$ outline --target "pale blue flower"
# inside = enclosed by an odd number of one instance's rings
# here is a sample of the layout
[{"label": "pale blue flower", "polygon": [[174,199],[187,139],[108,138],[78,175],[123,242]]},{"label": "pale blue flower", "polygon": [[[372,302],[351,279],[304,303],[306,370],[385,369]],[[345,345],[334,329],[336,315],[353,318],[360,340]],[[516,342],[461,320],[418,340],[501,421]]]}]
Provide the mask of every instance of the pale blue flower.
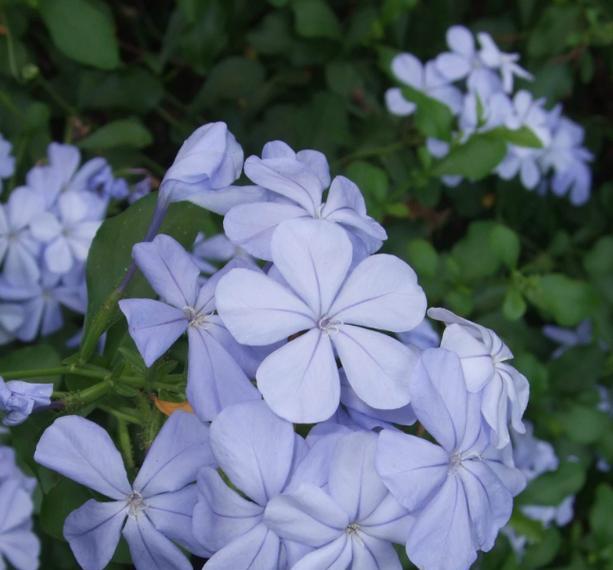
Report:
[{"label": "pale blue flower", "polygon": [[[344,176],[337,176],[331,183],[327,160],[322,153],[312,150],[303,150],[296,153],[286,144],[280,141],[266,143],[261,158],[252,155],[245,163],[245,172],[252,181],[268,191],[269,200],[238,206],[230,210],[224,218],[224,231],[232,242],[257,258],[271,260],[271,237],[280,223],[293,219],[322,219],[339,225],[346,231],[354,245],[355,257],[359,259],[378,250],[387,236],[384,229],[373,219],[367,215],[365,203],[359,188]],[[323,193],[329,187],[327,198],[323,201]]]},{"label": "pale blue flower", "polygon": [[408,346],[415,347],[420,350],[424,350],[428,348],[434,348],[439,346],[440,340],[440,336],[432,325],[430,319],[424,318],[421,323],[411,330],[406,332],[402,332],[398,334],[399,339]]},{"label": "pale blue flower", "polygon": [[15,334],[23,324],[24,320],[24,309],[20,305],[12,303],[0,303],[0,345],[7,344],[16,338]]},{"label": "pale blue flower", "polygon": [[344,229],[323,220],[291,220],[280,225],[272,236],[272,259],[282,282],[256,271],[242,268],[232,270],[220,279],[216,293],[219,315],[238,343],[257,346],[267,345],[304,332],[268,356],[258,368],[256,376],[259,389],[275,413],[292,422],[311,423],[326,420],[337,410],[340,399],[340,381],[334,352],[338,355],[352,388],[367,405],[382,409],[396,409],[408,403],[411,370],[415,361],[415,354],[396,339],[371,329],[399,332],[409,330],[422,321],[426,306],[426,298],[414,272],[406,263],[391,255],[379,254],[368,257],[351,270],[353,254],[351,243]]},{"label": "pale blue flower", "polygon": [[202,556],[210,554],[195,541],[191,527],[191,519],[197,493],[195,482],[198,470],[213,462],[208,441],[208,428],[194,415],[179,411],[171,415],[155,439],[132,485],[128,481],[121,456],[107,433],[97,424],[78,416],[67,416],[57,419],[43,434],[37,446],[34,458],[38,463],[90,488],[111,500],[103,503],[92,499],[68,515],[64,525],[64,535],[83,570],[101,570],[109,564],[122,534],[128,543],[133,563],[138,570],[157,568],[172,570],[192,570],[192,565],[174,542],[178,543],[189,551]]},{"label": "pale blue flower", "polygon": [[243,166],[243,150],[224,122],[207,123],[200,127],[184,142],[173,163],[166,173],[161,185],[159,200],[163,209],[171,202],[187,200],[216,213],[224,214],[234,205],[261,199],[264,191],[254,186],[232,186],[239,177]]},{"label": "pale blue flower", "polygon": [[64,274],[70,271],[77,265],[85,262],[93,239],[102,222],[96,209],[92,209],[92,203],[82,193],[74,192],[66,192],[59,196],[57,203],[57,214],[47,211],[36,216],[31,222],[31,231],[34,238],[44,245],[43,250],[43,259],[48,270],[58,274]]},{"label": "pale blue flower", "polygon": [[406,541],[411,522],[408,512],[391,496],[375,469],[376,433],[358,432],[339,437],[326,465],[325,488],[309,483],[295,484],[292,488],[269,501],[264,514],[264,523],[281,537],[307,546],[311,550],[293,566],[292,570],[307,570],[325,568],[359,568],[365,570],[400,570],[402,567],[392,543],[401,543]]},{"label": "pale blue flower", "polygon": [[7,561],[16,570],[37,570],[39,566],[40,542],[32,530],[32,523],[33,503],[29,492],[23,488],[20,480],[16,478],[11,478],[0,483],[0,567],[4,569]]},{"label": "pale blue flower", "polygon": [[25,475],[18,466],[16,462],[16,456],[14,448],[4,445],[0,445],[0,484],[10,480],[16,480],[20,482],[20,486],[31,495],[36,486],[36,479]]},{"label": "pale blue flower", "polygon": [[522,419],[529,397],[529,383],[525,376],[506,362],[514,357],[509,348],[492,330],[462,318],[445,309],[433,308],[427,312],[431,318],[442,321],[447,325],[441,340],[441,347],[454,352],[459,355],[467,388],[471,393],[482,393],[481,408],[483,417],[492,430],[493,443],[500,449],[508,445],[510,441],[509,421],[516,432],[521,433],[525,431]]},{"label": "pale blue flower", "polygon": [[21,424],[30,416],[32,412],[38,409],[48,407],[51,402],[50,398],[53,391],[53,384],[49,383],[43,384],[14,380],[6,382],[0,376],[0,412],[3,416],[2,423],[6,426],[13,426]]},{"label": "pale blue flower", "polygon": [[242,364],[249,357],[241,355],[245,350],[235,342],[216,313],[215,290],[218,279],[224,273],[219,273],[200,286],[199,281],[200,272],[189,254],[171,237],[161,234],[152,241],[135,245],[133,251],[135,261],[161,300],[139,299],[128,299],[120,301],[119,305],[128,322],[130,334],[135,342],[144,361],[148,367],[172,346],[181,335],[187,332],[189,344],[187,397],[196,412],[202,419],[211,420],[225,407],[234,403],[260,398],[257,390],[250,382]]},{"label": "pale blue flower", "polygon": [[35,283],[18,287],[1,278],[0,283],[0,299],[13,302],[19,303],[23,316],[21,324],[14,331],[15,337],[24,342],[29,342],[35,339],[39,333],[46,336],[60,329],[64,321],[61,308],[63,306],[77,313],[84,314],[86,307],[86,296],[84,276],[81,271],[78,281],[66,281],[59,275],[44,270],[39,280]]},{"label": "pale blue flower", "polygon": [[[438,70],[435,62],[429,62],[424,65],[414,56],[408,53],[401,53],[394,57],[391,64],[392,72],[399,82],[408,86],[446,105],[455,115],[460,111],[462,100],[462,93],[455,87]],[[388,110],[395,115],[404,116],[412,114],[417,106],[403,96],[401,88],[391,88],[386,92],[385,97]]]},{"label": "pale blue flower", "polygon": [[[304,441],[295,433],[291,424],[274,415],[263,401],[237,404],[223,410],[211,424],[210,437],[211,447],[217,463],[232,487],[228,486],[217,470],[205,467],[198,476],[198,502],[194,510],[194,534],[206,549],[215,553],[206,564],[207,570],[221,570],[249,568],[276,569],[283,570],[287,568],[297,549],[286,541],[281,540],[277,534],[268,527],[264,518],[267,505],[290,485],[295,467],[306,451]],[[314,470],[318,475],[317,463]]]},{"label": "pale blue flower", "polygon": [[41,247],[31,232],[30,223],[45,210],[45,203],[40,194],[26,187],[20,187],[12,192],[7,203],[0,206],[0,264],[3,264],[3,277],[8,281],[18,286],[35,283],[40,275],[38,257]]},{"label": "pale blue flower", "polygon": [[389,430],[383,430],[379,437],[376,463],[377,471],[392,494],[413,516],[406,543],[408,556],[415,565],[426,570],[466,570],[476,560],[478,550],[489,551],[493,546],[498,532],[509,520],[513,506],[513,498],[526,486],[523,474],[513,467],[510,458],[490,445],[489,427],[482,421],[480,410],[480,395],[467,391],[461,362],[457,355],[444,349],[427,349],[422,355],[413,375],[411,385],[411,402],[418,420],[439,445],[434,444],[425,439]]},{"label": "pale blue flower", "polygon": [[227,238],[225,234],[216,234],[210,237],[206,237],[202,232],[199,232],[192,248],[192,259],[199,268],[201,272],[207,275],[211,275],[217,271],[220,265],[225,263],[236,257],[239,257],[246,260],[251,260],[251,257],[241,248],[236,246]]},{"label": "pale blue flower", "polygon": [[585,346],[591,344],[593,338],[592,325],[591,320],[587,319],[579,324],[575,329],[564,328],[552,325],[545,325],[542,330],[545,337],[559,345],[552,354],[552,358],[558,358],[569,349],[578,346]]}]

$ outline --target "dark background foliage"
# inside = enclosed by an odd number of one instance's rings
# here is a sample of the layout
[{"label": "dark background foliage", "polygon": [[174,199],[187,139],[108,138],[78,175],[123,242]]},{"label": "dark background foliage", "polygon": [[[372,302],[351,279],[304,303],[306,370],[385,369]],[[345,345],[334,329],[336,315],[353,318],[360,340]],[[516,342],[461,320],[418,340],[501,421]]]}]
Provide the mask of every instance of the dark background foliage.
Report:
[{"label": "dark background foliage", "polygon": [[[611,389],[613,332],[613,153],[612,146],[613,5],[605,0],[381,0],[177,0],[118,1],[84,0],[1,0],[0,5],[0,132],[13,143],[18,162],[17,181],[43,155],[51,139],[77,144],[85,154],[107,156],[118,174],[137,179],[145,171],[159,181],[184,138],[205,121],[226,120],[248,154],[259,153],[264,142],[280,138],[297,148],[315,148],[327,153],[334,173],[344,173],[361,185],[371,214],[384,222],[391,237],[386,248],[413,263],[433,305],[442,305],[496,329],[514,350],[517,365],[531,380],[532,395],[528,413],[538,436],[553,443],[561,460],[561,469],[534,482],[518,502],[557,505],[566,495],[577,494],[575,519],[567,527],[546,529],[515,512],[513,527],[530,538],[525,559],[517,561],[503,536],[493,552],[479,559],[481,568],[613,568],[613,489],[609,475],[594,468],[598,457],[613,463],[612,417],[598,409],[597,384]],[[399,49],[430,59],[445,48],[445,29],[458,22],[491,33],[503,50],[521,52],[523,64],[536,78],[527,88],[550,103],[562,102],[566,114],[586,128],[587,145],[595,156],[592,200],[578,209],[566,200],[525,191],[520,184],[489,177],[448,190],[432,175],[431,164],[423,150],[424,126],[388,115],[382,95],[391,82],[388,61]],[[60,532],[64,516],[90,495],[79,486],[38,469],[40,528],[44,541],[43,568],[75,568]],[[588,317],[594,323],[594,341],[571,349],[561,359],[550,359],[554,346],[540,332],[545,322],[573,328]],[[38,346],[22,348],[0,357],[3,369],[52,364],[66,355],[65,334]],[[14,433],[21,460],[30,466],[34,442],[45,420],[36,418]],[[112,567],[120,568],[129,559],[120,550]],[[179,229],[183,215],[195,216],[188,210],[170,221]],[[486,158],[477,153],[468,162],[477,165]],[[97,242],[117,243],[117,233]]]}]

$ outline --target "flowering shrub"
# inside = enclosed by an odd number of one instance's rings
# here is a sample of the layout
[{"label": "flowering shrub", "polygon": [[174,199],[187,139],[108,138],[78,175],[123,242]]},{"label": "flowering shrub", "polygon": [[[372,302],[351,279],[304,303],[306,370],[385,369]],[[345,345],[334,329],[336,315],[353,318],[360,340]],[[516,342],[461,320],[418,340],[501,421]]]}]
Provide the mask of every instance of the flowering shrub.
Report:
[{"label": "flowering shrub", "polygon": [[6,2],[0,14],[0,567],[76,569],[381,569],[608,568],[611,563],[611,394],[613,203],[602,139],[607,133],[607,68],[613,39],[604,2],[467,6],[437,2],[334,3],[321,0],[276,0],[270,3],[180,2],[142,8],[88,0]]}]

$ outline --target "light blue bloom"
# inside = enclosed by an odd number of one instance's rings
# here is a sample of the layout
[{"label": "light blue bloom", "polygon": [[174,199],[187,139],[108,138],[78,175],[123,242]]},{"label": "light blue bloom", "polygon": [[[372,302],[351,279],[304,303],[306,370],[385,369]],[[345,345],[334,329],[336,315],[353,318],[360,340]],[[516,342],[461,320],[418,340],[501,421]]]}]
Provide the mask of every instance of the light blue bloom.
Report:
[{"label": "light blue bloom", "polygon": [[133,251],[134,260],[162,300],[130,299],[120,301],[120,307],[128,322],[130,334],[134,340],[147,366],[151,366],[153,362],[171,347],[181,335],[187,332],[189,344],[187,397],[196,412],[202,419],[211,420],[225,407],[232,404],[261,397],[250,382],[244,369],[240,364],[247,357],[240,354],[245,351],[233,339],[216,313],[215,290],[218,279],[224,273],[219,273],[200,286],[199,281],[200,272],[188,253],[171,237],[161,234],[152,241],[135,245]]},{"label": "light blue bloom", "polygon": [[16,338],[15,334],[23,324],[24,320],[24,310],[20,305],[12,303],[0,303],[0,345],[8,344],[9,343]]},{"label": "light blue bloom", "polygon": [[[263,401],[241,403],[224,409],[211,424],[210,437],[211,447],[217,463],[233,487],[228,486],[217,470],[205,467],[198,476],[198,502],[194,510],[193,521],[194,534],[206,549],[215,552],[205,566],[207,570],[221,570],[245,568],[286,569],[295,556],[298,549],[287,541],[281,540],[277,534],[268,527],[264,518],[267,505],[291,484],[295,466],[307,452],[305,442],[295,433],[291,424],[274,415]],[[319,462],[314,462],[315,474],[319,476]]]},{"label": "light blue bloom", "polygon": [[466,570],[475,561],[478,550],[486,551],[492,548],[499,530],[510,519],[514,498],[525,486],[524,477],[501,452],[490,446],[489,429],[480,417],[480,395],[467,391],[461,362],[457,355],[443,349],[429,349],[423,352],[411,381],[411,402],[418,420],[439,445],[431,443],[425,439],[385,429],[379,436],[376,464],[378,472],[392,494],[414,517],[407,536],[407,554],[413,563],[424,570]]},{"label": "light blue bloom", "polygon": [[15,450],[11,447],[4,445],[0,445],[0,484],[10,480],[16,480],[20,482],[20,486],[31,495],[36,486],[36,479],[25,475],[18,466],[16,462],[16,457]]},{"label": "light blue bloom", "polygon": [[5,560],[16,570],[37,570],[39,566],[40,542],[32,530],[32,522],[33,504],[29,492],[23,488],[20,479],[14,478],[5,480],[0,483],[0,567],[5,569]]},{"label": "light blue bloom", "polygon": [[325,488],[309,483],[295,484],[292,488],[269,501],[264,514],[264,523],[283,538],[305,545],[311,550],[293,566],[292,570],[308,570],[316,568],[359,568],[365,570],[391,569],[398,570],[402,567],[392,543],[402,543],[406,540],[411,522],[408,512],[392,497],[375,470],[377,434],[365,432],[357,432],[339,437],[325,467],[327,472]]},{"label": "light blue bloom", "polygon": [[252,259],[246,252],[239,247],[235,246],[224,234],[216,234],[210,237],[206,237],[202,232],[199,232],[192,248],[192,259],[199,268],[201,272],[207,275],[211,275],[219,269],[219,265],[229,261],[235,257],[239,257],[246,260]]},{"label": "light blue bloom", "polygon": [[161,185],[159,199],[162,209],[172,202],[187,200],[219,214],[225,214],[232,206],[261,199],[263,191],[255,186],[232,186],[239,177],[243,166],[243,150],[224,122],[215,122],[202,125],[184,142],[173,163],[166,173]]},{"label": "light blue bloom", "polygon": [[440,336],[432,325],[430,320],[425,317],[418,326],[411,330],[406,332],[402,332],[398,334],[400,340],[407,345],[421,350],[438,347],[440,342]]},{"label": "light blue bloom", "polygon": [[334,352],[338,355],[352,388],[367,405],[382,409],[396,409],[408,403],[411,370],[415,361],[415,354],[396,339],[371,329],[399,332],[409,330],[422,321],[427,301],[413,269],[395,256],[381,254],[368,257],[351,270],[353,254],[351,243],[344,229],[323,220],[291,220],[279,225],[272,237],[272,256],[275,268],[284,283],[250,269],[233,269],[220,279],[216,294],[218,311],[226,327],[239,343],[257,346],[267,345],[304,332],[268,356],[258,368],[256,376],[259,389],[275,413],[292,422],[311,423],[327,420],[337,410],[340,399],[340,382]]},{"label": "light blue bloom", "polygon": [[42,384],[27,382],[19,380],[13,380],[6,382],[0,376],[0,411],[3,415],[2,423],[6,426],[13,426],[21,424],[30,416],[32,412],[38,409],[48,407],[51,402],[51,397],[53,390],[53,384],[49,383]]},{"label": "light blue bloom", "polygon": [[564,328],[552,325],[545,325],[542,330],[545,337],[559,345],[552,354],[552,358],[558,358],[569,349],[578,346],[583,346],[591,344],[593,337],[591,321],[588,319],[583,321],[574,329]]},{"label": "light blue bloom", "polygon": [[38,257],[41,247],[32,234],[30,226],[31,222],[44,211],[45,205],[43,198],[36,192],[26,187],[20,187],[12,192],[7,203],[0,206],[0,264],[3,264],[3,275],[6,280],[18,286],[35,283],[40,275]]},{"label": "light blue bloom", "polygon": [[14,174],[15,168],[15,159],[12,155],[12,144],[1,135],[0,136],[0,194],[3,190],[2,179],[10,178]]},{"label": "light blue bloom", "polygon": [[[262,152],[262,158],[250,156],[245,163],[245,172],[252,181],[268,191],[268,200],[238,206],[230,210],[224,218],[224,231],[232,242],[257,258],[271,260],[271,237],[280,223],[293,219],[322,219],[339,225],[345,230],[353,243],[355,257],[359,259],[378,250],[387,236],[384,229],[373,219],[367,215],[365,203],[359,188],[344,176],[336,176],[331,183],[327,160],[322,153],[312,150],[302,150],[296,153],[286,144],[280,141],[274,141],[266,144]],[[327,198],[323,202],[323,193],[329,187]]]},{"label": "light blue bloom", "polygon": [[63,306],[80,314],[84,314],[86,306],[86,296],[84,276],[81,271],[76,282],[66,281],[59,275],[44,270],[39,280],[34,284],[17,287],[4,280],[0,280],[0,299],[18,303],[23,313],[22,323],[14,331],[15,337],[24,342],[29,342],[35,339],[39,333],[46,336],[60,329],[63,325],[64,321],[61,308]]},{"label": "light blue bloom", "polygon": [[58,274],[66,274],[76,266],[85,262],[92,242],[102,221],[97,210],[92,208],[92,202],[84,197],[83,193],[71,192],[60,195],[57,202],[57,214],[48,211],[38,215],[31,222],[32,235],[44,245],[43,252],[43,259],[48,270]]},{"label": "light blue bloom", "polygon": [[[391,64],[392,72],[399,82],[408,86],[448,106],[452,113],[456,114],[460,111],[462,100],[462,93],[449,82],[438,70],[435,62],[427,62],[424,66],[414,55],[407,53],[401,53],[394,57]],[[405,116],[412,114],[416,108],[415,103],[406,99],[403,94],[401,88],[390,88],[385,95],[386,103],[389,111],[394,115]]]},{"label": "light blue bloom", "polygon": [[510,443],[509,421],[516,432],[523,433],[525,429],[522,422],[522,418],[528,403],[530,386],[526,377],[506,362],[513,358],[513,354],[504,342],[492,330],[462,318],[445,309],[433,308],[427,312],[431,318],[442,321],[447,325],[441,340],[441,347],[454,352],[459,356],[467,388],[471,393],[481,393],[481,409],[483,417],[492,430],[493,444],[501,450]]},{"label": "light blue bloom", "polygon": [[84,570],[102,570],[110,562],[122,534],[128,543],[134,565],[139,570],[162,568],[170,570],[191,570],[192,566],[183,553],[173,542],[179,543],[189,551],[202,556],[209,554],[195,541],[191,527],[191,519],[197,493],[195,482],[198,470],[207,465],[213,465],[208,440],[208,428],[193,415],[178,411],[171,415],[155,439],[132,485],[128,481],[121,456],[107,433],[97,424],[78,416],[67,416],[57,419],[42,435],[34,456],[37,462],[111,499],[108,503],[92,499],[68,515],[64,525],[64,536],[69,543],[76,559]]}]

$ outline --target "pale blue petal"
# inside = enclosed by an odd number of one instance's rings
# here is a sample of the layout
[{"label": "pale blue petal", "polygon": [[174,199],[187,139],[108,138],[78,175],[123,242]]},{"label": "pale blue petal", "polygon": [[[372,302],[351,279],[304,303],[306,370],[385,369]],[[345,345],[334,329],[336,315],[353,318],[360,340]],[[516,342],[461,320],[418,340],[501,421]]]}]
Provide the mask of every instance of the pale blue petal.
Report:
[{"label": "pale blue petal", "polygon": [[267,403],[275,413],[291,422],[300,423],[313,423],[326,420],[337,410],[340,399],[340,383],[338,371],[329,336],[318,329],[313,329],[288,343],[271,354],[261,364],[256,375],[258,387]]},{"label": "pale blue petal", "polygon": [[229,406],[241,402],[261,399],[258,391],[251,383],[236,361],[225,349],[207,330],[196,327],[188,327],[189,347],[187,397],[194,410],[202,421],[211,421],[220,411]]},{"label": "pale blue petal", "polygon": [[380,433],[377,449],[376,468],[384,483],[397,500],[405,507],[411,511],[419,510],[427,503],[443,484],[447,477],[449,466],[449,456],[442,448],[429,442],[424,439],[391,430],[384,430]]},{"label": "pale blue petal", "polygon": [[144,299],[126,299],[119,301],[119,307],[127,319],[129,332],[137,347],[146,365],[150,366],[172,346],[188,327],[188,319],[183,311],[159,301]]},{"label": "pale blue petal", "polygon": [[180,549],[161,533],[157,530],[145,515],[141,514],[137,519],[129,517],[122,533],[128,544],[133,564],[137,570],[193,570],[192,565]]},{"label": "pale blue petal", "polygon": [[352,244],[342,229],[326,221],[305,219],[288,221],[280,225],[274,233],[272,241],[272,257],[275,265],[286,281],[311,309],[314,315],[323,316],[327,313],[341,286],[351,265],[352,255]]},{"label": "pale blue petal", "polygon": [[293,566],[291,570],[346,570],[351,567],[353,555],[352,546],[352,541],[349,540],[346,534],[341,534],[339,537],[318,549],[306,555]]},{"label": "pale blue petal", "polygon": [[225,409],[216,418],[212,424],[210,439],[213,452],[220,466],[233,484],[259,505],[264,506],[270,498],[281,492],[288,479],[293,459],[295,437],[292,425],[273,414],[264,402],[259,401],[238,404]]},{"label": "pale blue petal", "polygon": [[402,566],[394,547],[390,542],[370,536],[365,532],[359,532],[351,539],[352,551],[352,557],[351,570],[402,570]]},{"label": "pale blue petal", "polygon": [[233,269],[219,281],[216,291],[217,309],[225,325],[239,343],[260,346],[268,345],[286,338],[302,330],[311,328],[316,324],[308,306],[294,294],[262,273],[246,269]]},{"label": "pale blue petal", "polygon": [[195,306],[198,286],[199,269],[194,263],[191,257],[179,243],[168,235],[160,234],[155,237],[153,241],[136,244],[133,249],[133,256],[139,268],[143,273],[153,288],[163,300],[179,309]]},{"label": "pale blue petal", "polygon": [[67,416],[56,419],[44,432],[38,443],[34,457],[38,463],[98,492],[113,499],[122,500],[131,494],[131,490],[121,456],[107,432],[95,423],[79,416]]},{"label": "pale blue petal", "polygon": [[66,519],[64,526],[64,536],[70,545],[72,551],[80,566],[86,570],[100,570],[106,568],[114,554],[121,537],[121,531],[127,516],[128,509],[125,501],[103,503],[93,500],[88,500],[84,505],[70,513]]},{"label": "pale blue petal", "polygon": [[410,528],[413,522],[413,517],[392,495],[388,493],[371,514],[360,522],[360,527],[365,534],[396,544],[402,544],[406,543],[409,533]]},{"label": "pale blue petal", "polygon": [[369,257],[363,261],[352,271],[329,311],[332,318],[348,323],[397,332],[409,330],[417,326],[424,318],[427,304],[424,292],[417,282],[417,276],[411,267],[397,257],[386,254],[378,254]]}]

